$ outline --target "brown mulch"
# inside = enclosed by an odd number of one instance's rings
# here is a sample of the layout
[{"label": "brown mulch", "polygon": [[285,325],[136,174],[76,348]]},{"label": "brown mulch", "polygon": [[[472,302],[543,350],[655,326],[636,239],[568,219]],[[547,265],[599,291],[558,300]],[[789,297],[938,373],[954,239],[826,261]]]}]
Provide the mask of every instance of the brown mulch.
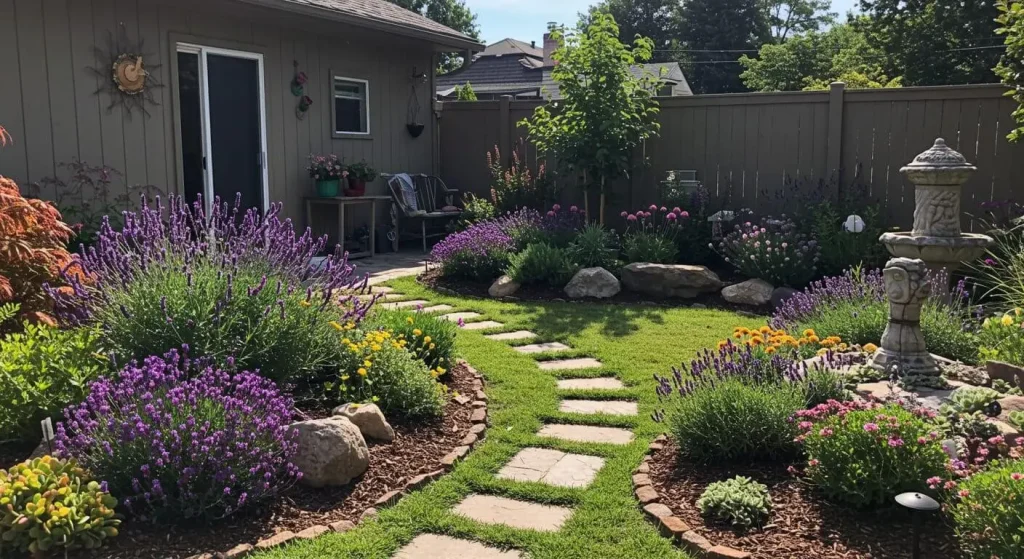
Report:
[{"label": "brown mulch", "polygon": [[[730,303],[724,300],[719,293],[703,294],[695,298],[658,298],[624,289],[614,297],[600,300],[602,304],[639,304],[669,307],[683,307],[701,304],[708,308],[719,309],[768,316],[772,314],[772,306],[754,307]],[[434,290],[448,294],[481,298],[490,298],[488,292],[491,282],[478,282],[457,278],[444,277],[436,268],[418,276],[419,283]],[[558,289],[548,286],[524,285],[512,296],[501,299],[512,301],[540,301],[544,302],[559,301],[582,302],[578,300],[570,300],[562,289]]]},{"label": "brown mulch", "polygon": [[[440,470],[439,460],[456,448],[471,428],[472,404],[461,405],[453,400],[447,404],[443,418],[435,423],[390,421],[396,432],[396,439],[389,443],[367,441],[370,453],[370,466],[365,474],[346,487],[313,489],[295,485],[275,500],[257,505],[248,512],[212,524],[179,526],[141,524],[126,520],[122,526],[120,536],[111,541],[108,547],[93,553],[82,552],[76,556],[109,559],[145,558],[182,558],[206,552],[224,552],[241,543],[253,543],[286,530],[297,532],[315,525],[327,525],[340,520],[357,521],[364,510],[370,507],[387,492],[401,488],[414,477]],[[472,394],[473,375],[462,365],[452,366],[444,381],[449,388],[461,394]],[[8,465],[24,458],[24,454],[19,458],[3,455],[1,465]],[[323,415],[314,411],[310,415]]]},{"label": "brown mulch", "polygon": [[[785,464],[700,465],[689,463],[679,456],[677,447],[669,441],[664,449],[655,453],[650,464],[650,476],[662,502],[693,529],[716,545],[722,545],[751,553],[754,559],[891,559],[910,558],[912,554],[912,522],[908,513],[896,507],[879,511],[862,512],[829,503],[804,482],[787,472]],[[746,532],[724,524],[710,524],[704,521],[695,503],[708,484],[737,476],[747,476],[767,486],[773,501],[773,509],[768,525]],[[941,516],[934,514],[924,517],[921,534],[922,558],[943,559],[957,557],[957,546],[951,529]]]}]

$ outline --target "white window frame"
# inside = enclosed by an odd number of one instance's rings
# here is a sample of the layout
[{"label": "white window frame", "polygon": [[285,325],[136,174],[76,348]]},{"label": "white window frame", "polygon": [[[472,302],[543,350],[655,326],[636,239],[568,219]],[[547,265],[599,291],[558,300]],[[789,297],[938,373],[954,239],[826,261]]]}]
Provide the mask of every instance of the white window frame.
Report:
[{"label": "white window frame", "polygon": [[[331,97],[332,135],[337,138],[354,137],[361,137],[365,138],[371,136],[371,127],[370,86],[369,80],[363,79],[331,74]],[[365,132],[343,131],[337,130],[337,108],[336,101],[338,98],[335,88],[338,81],[344,81],[362,84],[364,89],[365,95],[363,102],[365,106]]]},{"label": "white window frame", "polygon": [[[258,61],[259,75],[259,98],[261,146],[262,190],[262,209],[265,213],[270,209],[269,176],[267,150],[267,121],[264,56],[260,53],[212,47],[184,42],[177,42],[175,51],[199,55],[199,70],[202,117],[203,149],[207,164],[204,174],[205,182],[204,188],[205,210],[208,214],[212,211],[212,206],[214,195],[214,163],[211,149],[210,112],[208,91],[207,56],[211,54]],[[228,200],[230,204],[234,200]]]}]

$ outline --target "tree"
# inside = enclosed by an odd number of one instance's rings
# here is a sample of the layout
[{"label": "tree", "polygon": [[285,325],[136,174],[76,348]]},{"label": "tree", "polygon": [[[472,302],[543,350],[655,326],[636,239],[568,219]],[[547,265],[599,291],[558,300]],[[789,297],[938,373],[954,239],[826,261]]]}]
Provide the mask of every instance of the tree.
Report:
[{"label": "tree", "polygon": [[[465,4],[463,0],[388,0],[393,3],[411,11],[418,13],[436,22],[458,31],[475,39],[479,39],[479,30],[476,20],[476,16]],[[442,53],[438,73],[447,73],[460,67],[463,63],[462,56],[456,53]]]},{"label": "tree", "polygon": [[743,52],[755,52],[770,34],[762,0],[685,0],[680,15],[680,30],[682,42],[693,56],[694,60],[687,74],[691,87],[698,93],[718,93],[741,92],[746,90],[740,78],[743,69],[737,60]]},{"label": "tree", "polygon": [[997,0],[860,0],[861,11],[869,17],[857,20],[857,25],[865,34],[869,43],[885,53],[883,68],[886,74],[903,76],[905,85],[939,85],[994,82],[996,78],[993,71],[1003,52],[1001,40],[996,34]]},{"label": "tree", "polygon": [[597,11],[611,15],[619,26],[619,40],[626,44],[630,44],[639,36],[651,38],[654,45],[651,62],[675,62],[685,60],[679,40],[679,0],[605,0],[590,8],[589,14],[580,16],[589,20]]},{"label": "tree", "polygon": [[754,91],[790,91],[828,88],[832,81],[843,81],[851,88],[899,87],[901,79],[888,77],[882,69],[883,53],[869,44],[865,36],[850,24],[840,24],[823,32],[811,31],[793,37],[781,44],[765,44],[760,50],[757,58],[742,56],[739,62],[747,69],[740,75],[746,86]]},{"label": "tree", "polygon": [[458,85],[455,87],[456,101],[477,101],[478,99],[470,83],[468,82],[463,85]]},{"label": "tree", "polygon": [[553,55],[557,64],[552,70],[552,77],[558,84],[562,99],[550,106],[538,106],[531,118],[520,122],[539,151],[548,154],[563,168],[575,173],[582,171],[584,175],[584,203],[589,218],[589,190],[593,181],[600,185],[600,201],[599,220],[603,222],[606,184],[610,180],[629,174],[633,148],[658,133],[659,125],[656,119],[659,109],[654,96],[658,77],[648,74],[637,78],[630,70],[632,65],[648,61],[652,56],[653,42],[648,38],[637,38],[630,49],[619,40],[619,29],[613,17],[605,13],[594,13],[589,22],[581,20],[574,33],[567,35],[556,29],[552,36],[560,45]]},{"label": "tree", "polygon": [[1013,89],[1013,98],[1019,105],[1012,115],[1019,126],[1008,134],[1008,138],[1015,143],[1024,139],[1024,2],[1016,0],[999,0],[998,8],[1000,12],[997,21],[1000,26],[998,32],[1005,36],[1006,51],[995,70],[1005,85]]},{"label": "tree", "polygon": [[790,36],[818,30],[833,23],[837,14],[830,12],[831,0],[763,0],[762,8],[768,23],[773,41],[779,43],[786,41]]}]

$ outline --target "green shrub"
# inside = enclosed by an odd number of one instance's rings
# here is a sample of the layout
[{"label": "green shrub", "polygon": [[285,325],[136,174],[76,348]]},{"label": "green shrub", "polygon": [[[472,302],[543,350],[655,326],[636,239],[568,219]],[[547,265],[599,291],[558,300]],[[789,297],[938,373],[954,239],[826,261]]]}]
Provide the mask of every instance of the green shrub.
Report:
[{"label": "green shrub", "polygon": [[625,235],[623,239],[623,253],[627,263],[643,262],[649,263],[674,264],[677,260],[679,252],[675,239],[656,232],[646,231],[634,231]]},{"label": "green shrub", "polygon": [[73,461],[66,462],[47,456],[19,464],[7,470],[0,470],[0,509],[4,514],[0,518],[0,552],[11,547],[16,551],[42,557],[57,550],[98,549],[109,539],[117,536],[120,523],[114,510],[118,502]]},{"label": "green shrub", "polygon": [[465,230],[472,225],[485,220],[492,219],[496,215],[496,210],[493,204],[489,200],[468,193],[464,198],[464,207],[458,219],[450,222],[447,227],[448,231],[452,233]]},{"label": "green shrub", "polygon": [[854,212],[861,217],[864,223],[864,229],[859,234],[846,230],[845,223],[849,214],[845,212],[841,213],[831,202],[825,201],[810,207],[804,214],[810,217],[810,226],[807,231],[809,237],[817,241],[821,250],[818,266],[820,274],[828,276],[841,275],[844,271],[852,267],[862,267],[873,268],[885,264],[886,251],[878,239],[883,232],[881,221],[877,208],[870,206],[861,207]]},{"label": "green shrub", "polygon": [[1017,306],[1013,311],[994,317],[986,318],[978,334],[980,346],[980,356],[983,361],[999,360],[1016,365],[1024,365],[1024,321],[1024,310]]},{"label": "green shrub", "polygon": [[703,516],[721,521],[728,521],[733,525],[748,528],[761,525],[766,521],[771,511],[772,503],[767,487],[746,477],[738,476],[731,479],[710,484],[697,501],[697,505]]},{"label": "green shrub", "polygon": [[570,245],[568,250],[570,259],[572,263],[582,268],[601,267],[612,271],[616,266],[618,252],[615,234],[607,230],[599,224],[587,224]]},{"label": "green shrub", "polygon": [[856,507],[875,507],[889,504],[894,496],[902,492],[924,490],[926,479],[943,473],[948,459],[937,436],[935,425],[899,406],[890,405],[880,409],[854,411],[841,415],[835,415],[810,427],[802,438],[809,461],[807,471],[808,478],[821,489],[830,500]]},{"label": "green shrub", "polygon": [[0,440],[11,439],[38,441],[40,437],[40,421],[47,417],[58,417],[66,406],[80,402],[88,392],[86,388],[87,383],[112,369],[109,359],[100,354],[100,330],[93,328],[62,330],[42,325],[25,323],[23,333],[9,334],[0,341],[0,426]]},{"label": "green shrub", "polygon": [[536,243],[528,246],[519,253],[512,255],[507,272],[513,280],[523,285],[536,284],[543,284],[558,288],[563,287],[572,277],[576,270],[569,258],[566,250],[555,247],[546,243]]},{"label": "green shrub", "polygon": [[428,367],[433,369],[439,366],[448,369],[454,364],[454,348],[458,325],[453,322],[422,312],[410,312],[406,310],[375,308],[363,324],[364,328],[391,331],[396,337],[406,340],[409,351],[423,360]]},{"label": "green shrub", "polygon": [[1019,557],[1024,545],[1024,461],[1018,460],[995,465],[961,483],[958,500],[950,509],[961,546],[967,556],[974,559],[1011,558]]},{"label": "green shrub", "polygon": [[805,393],[805,407],[809,409],[832,400],[841,402],[852,400],[852,394],[845,388],[846,380],[845,374],[831,366],[814,365],[808,369],[801,383]]},{"label": "green shrub", "polygon": [[795,450],[796,426],[787,419],[804,406],[804,391],[793,383],[769,384],[756,384],[737,378],[729,378],[704,387],[674,401],[674,405],[667,411],[668,425],[681,451],[687,458],[702,462],[748,460],[763,458],[775,459],[790,456]]}]

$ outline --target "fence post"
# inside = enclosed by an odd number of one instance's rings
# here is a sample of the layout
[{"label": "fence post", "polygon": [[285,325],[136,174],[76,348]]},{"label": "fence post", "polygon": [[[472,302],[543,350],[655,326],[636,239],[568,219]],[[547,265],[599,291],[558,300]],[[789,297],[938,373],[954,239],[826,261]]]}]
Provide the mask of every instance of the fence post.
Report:
[{"label": "fence post", "polygon": [[509,95],[504,95],[500,97],[499,106],[499,148],[501,153],[502,165],[507,168],[511,164],[512,158],[512,149],[510,105],[513,97]]},{"label": "fence post", "polygon": [[834,82],[830,84],[827,153],[826,169],[829,175],[836,177],[837,185],[841,183],[841,164],[843,129],[843,110],[845,86],[844,82]]}]

